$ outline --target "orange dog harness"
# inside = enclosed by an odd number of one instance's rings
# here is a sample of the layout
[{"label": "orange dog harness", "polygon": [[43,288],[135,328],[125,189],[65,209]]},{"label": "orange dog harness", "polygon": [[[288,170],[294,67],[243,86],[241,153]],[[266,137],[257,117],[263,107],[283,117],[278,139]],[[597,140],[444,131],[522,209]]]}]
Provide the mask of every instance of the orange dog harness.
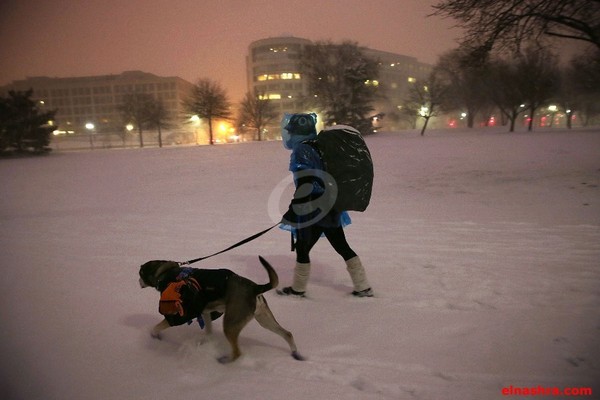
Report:
[{"label": "orange dog harness", "polygon": [[193,278],[187,278],[170,283],[165,290],[161,293],[161,297],[159,303],[159,313],[163,315],[173,315],[177,314],[183,317],[185,314],[181,292],[186,287],[193,291],[197,292],[201,291],[201,287],[197,280]]}]

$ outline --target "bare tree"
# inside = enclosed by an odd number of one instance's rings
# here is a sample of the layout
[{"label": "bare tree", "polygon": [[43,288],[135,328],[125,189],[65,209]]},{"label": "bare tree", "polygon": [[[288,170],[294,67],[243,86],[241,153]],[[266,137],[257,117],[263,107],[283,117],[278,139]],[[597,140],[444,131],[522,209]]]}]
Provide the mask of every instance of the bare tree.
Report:
[{"label": "bare tree", "polygon": [[353,126],[363,132],[367,132],[371,127],[371,120],[369,116],[374,109],[372,105],[377,90],[378,66],[377,61],[365,56],[356,43],[346,42],[339,44],[334,44],[330,42],[318,42],[313,45],[307,46],[302,57],[302,71],[309,84],[309,91],[312,97],[307,99],[323,111],[325,124],[342,123]]},{"label": "bare tree", "polygon": [[157,128],[158,133],[158,137],[159,147],[162,147],[162,128],[168,128],[170,125],[170,116],[167,109],[165,108],[164,103],[160,100],[156,99],[149,105],[148,114],[148,123],[152,125]]},{"label": "bare tree", "polygon": [[255,94],[248,92],[241,104],[237,120],[238,126],[243,126],[256,130],[256,139],[260,141],[262,140],[262,130],[268,125],[278,116],[277,111],[273,103],[261,94]]},{"label": "bare tree", "polygon": [[531,131],[533,127],[534,118],[536,110],[553,97],[558,89],[558,80],[560,76],[557,57],[549,51],[544,49],[530,46],[524,54],[520,56],[517,62],[517,67],[519,71],[519,78],[517,81],[522,94],[523,100],[529,110],[530,118],[527,130]]},{"label": "bare tree", "polygon": [[523,100],[522,92],[520,86],[521,73],[516,64],[501,59],[497,59],[490,63],[490,73],[487,82],[487,92],[492,100],[500,110],[501,112],[510,121],[509,131],[514,132],[517,118],[521,114],[526,110]]},{"label": "bare tree", "polygon": [[212,146],[214,143],[213,128],[212,123],[214,119],[229,119],[231,114],[230,108],[231,106],[225,91],[219,84],[207,78],[199,79],[193,88],[191,97],[184,101],[183,105],[190,118],[195,115],[199,118],[208,120],[209,132],[209,142]]},{"label": "bare tree", "polygon": [[523,42],[530,41],[536,41],[544,36],[571,39],[588,42],[600,48],[600,1],[596,0],[443,0],[432,6],[435,11],[433,15],[450,17],[458,21],[458,26],[464,28],[466,33],[462,41],[470,47],[487,53],[494,47],[508,47],[518,50]]},{"label": "bare tree", "polygon": [[444,102],[448,91],[448,85],[442,81],[435,71],[431,73],[426,81],[415,83],[409,90],[408,96],[402,109],[424,119],[423,126],[420,133],[423,137],[429,121],[433,117],[438,115],[441,111],[441,106]]},{"label": "bare tree", "polygon": [[442,106],[445,111],[459,110],[467,112],[467,127],[473,128],[476,114],[490,104],[488,98],[485,94],[484,87],[484,82],[487,75],[487,63],[474,58],[472,54],[466,48],[462,47],[443,54],[435,66],[436,74],[446,82],[448,93]]},{"label": "bare tree", "polygon": [[149,121],[149,111],[155,102],[154,98],[149,93],[139,93],[135,92],[133,93],[125,94],[122,103],[116,107],[121,114],[123,121],[127,124],[131,123],[136,127],[138,131],[140,147],[144,147],[143,134],[143,130]]},{"label": "bare tree", "polygon": [[593,118],[600,114],[600,50],[593,52],[587,52],[573,58],[563,74],[564,79],[561,92],[565,109],[573,111],[567,115],[569,124],[574,110],[578,110],[583,118],[583,125],[587,126]]},{"label": "bare tree", "polygon": [[573,116],[575,111],[581,110],[582,106],[582,97],[577,87],[577,83],[580,72],[572,64],[562,68],[560,72],[559,88],[557,96],[557,102],[564,111],[566,116],[566,124],[567,128],[571,129]]},{"label": "bare tree", "polygon": [[545,49],[531,46],[524,53],[509,59],[495,58],[490,63],[490,70],[487,93],[501,111],[510,121],[510,132],[514,131],[516,120],[520,114],[528,112],[529,116],[528,131],[533,130],[534,117],[537,110],[555,96],[559,89],[560,72],[556,55]]}]

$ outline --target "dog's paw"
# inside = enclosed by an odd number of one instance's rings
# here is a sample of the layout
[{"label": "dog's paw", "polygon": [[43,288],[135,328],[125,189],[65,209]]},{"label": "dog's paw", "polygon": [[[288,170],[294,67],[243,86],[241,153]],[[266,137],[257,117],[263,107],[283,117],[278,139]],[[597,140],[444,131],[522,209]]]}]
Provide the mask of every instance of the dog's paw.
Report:
[{"label": "dog's paw", "polygon": [[150,333],[151,337],[154,339],[161,340],[162,338],[159,332],[157,332],[153,330]]},{"label": "dog's paw", "polygon": [[217,357],[218,362],[222,364],[226,364],[232,362],[231,357],[227,356],[222,356],[218,358]]},{"label": "dog's paw", "polygon": [[236,360],[238,358],[234,358],[229,355],[225,355],[218,358],[217,359],[219,363],[223,364],[227,364],[232,362]]}]

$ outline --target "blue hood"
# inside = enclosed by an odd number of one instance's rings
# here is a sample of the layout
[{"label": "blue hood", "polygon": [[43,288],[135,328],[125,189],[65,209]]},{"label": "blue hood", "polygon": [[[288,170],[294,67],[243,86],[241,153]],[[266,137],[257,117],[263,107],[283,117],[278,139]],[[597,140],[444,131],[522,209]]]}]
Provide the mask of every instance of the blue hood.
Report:
[{"label": "blue hood", "polygon": [[293,149],[296,145],[306,140],[315,139],[317,135],[316,128],[316,123],[317,117],[315,113],[305,114],[289,114],[285,113],[281,123],[281,133],[284,147],[289,150]]}]

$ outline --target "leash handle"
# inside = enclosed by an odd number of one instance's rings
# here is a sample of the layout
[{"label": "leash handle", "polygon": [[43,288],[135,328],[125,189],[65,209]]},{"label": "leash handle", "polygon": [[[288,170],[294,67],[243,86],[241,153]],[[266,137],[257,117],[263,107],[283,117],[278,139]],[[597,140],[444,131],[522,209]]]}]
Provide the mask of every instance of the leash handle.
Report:
[{"label": "leash handle", "polygon": [[190,260],[183,262],[179,262],[180,266],[188,265],[220,254],[226,252],[258,238],[266,233],[280,224],[278,221],[277,223],[270,227],[253,235],[242,240],[223,250],[217,252],[210,255]]}]

